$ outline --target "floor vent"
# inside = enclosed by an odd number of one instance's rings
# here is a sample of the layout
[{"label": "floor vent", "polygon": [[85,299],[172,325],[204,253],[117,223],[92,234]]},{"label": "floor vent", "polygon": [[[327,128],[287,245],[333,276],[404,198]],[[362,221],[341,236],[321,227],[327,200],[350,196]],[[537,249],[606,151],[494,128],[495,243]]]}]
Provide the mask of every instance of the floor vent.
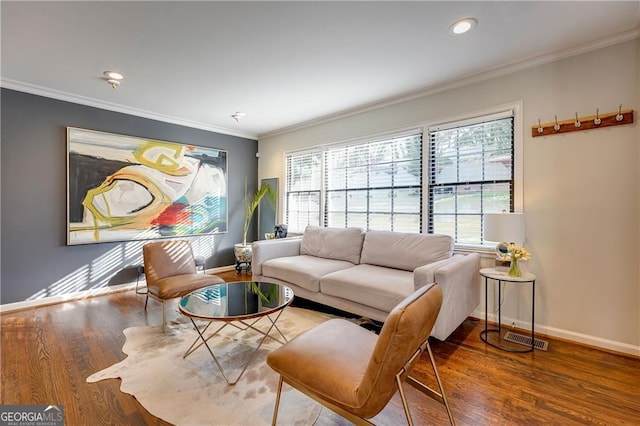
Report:
[{"label": "floor vent", "polygon": [[[504,334],[503,340],[504,340],[530,347],[531,345],[531,336],[527,336],[509,331]],[[548,347],[548,342],[540,339],[534,339],[534,347],[540,350],[547,351]]]}]

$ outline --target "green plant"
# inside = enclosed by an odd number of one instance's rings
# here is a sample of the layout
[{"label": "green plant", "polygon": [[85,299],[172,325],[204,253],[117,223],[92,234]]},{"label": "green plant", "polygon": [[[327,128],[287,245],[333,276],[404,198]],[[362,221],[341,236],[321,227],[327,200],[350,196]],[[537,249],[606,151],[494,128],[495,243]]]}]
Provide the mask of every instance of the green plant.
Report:
[{"label": "green plant", "polygon": [[256,210],[263,198],[267,197],[271,205],[275,208],[277,195],[275,190],[269,183],[263,183],[257,191],[252,195],[250,199],[247,198],[247,181],[245,178],[245,195],[244,218],[243,241],[243,245],[247,245],[247,235],[251,221]]},{"label": "green plant", "polygon": [[278,292],[278,286],[270,284],[265,284],[269,289],[267,294],[263,293],[259,283],[255,282],[251,282],[251,292],[258,295],[262,300],[264,304],[272,303],[277,300]]}]

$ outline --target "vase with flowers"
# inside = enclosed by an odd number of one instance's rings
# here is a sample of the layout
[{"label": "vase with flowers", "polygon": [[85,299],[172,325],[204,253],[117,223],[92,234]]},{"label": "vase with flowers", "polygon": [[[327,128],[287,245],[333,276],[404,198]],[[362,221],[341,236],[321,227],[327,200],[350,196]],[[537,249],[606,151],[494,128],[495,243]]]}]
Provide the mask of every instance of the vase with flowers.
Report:
[{"label": "vase with flowers", "polygon": [[521,277],[522,273],[518,262],[521,260],[526,261],[531,259],[531,254],[523,247],[512,243],[507,245],[507,253],[503,253],[500,260],[505,261],[509,261],[510,265],[508,275],[514,277]]}]

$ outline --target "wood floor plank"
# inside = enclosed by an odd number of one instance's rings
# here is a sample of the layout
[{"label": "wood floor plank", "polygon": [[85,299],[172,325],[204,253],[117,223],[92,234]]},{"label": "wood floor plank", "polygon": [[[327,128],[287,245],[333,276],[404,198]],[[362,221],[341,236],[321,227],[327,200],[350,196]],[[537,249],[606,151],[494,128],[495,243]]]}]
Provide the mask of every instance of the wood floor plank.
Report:
[{"label": "wood floor plank", "polygon": [[[518,354],[501,351],[485,344],[479,337],[484,322],[469,318],[444,342],[433,340],[431,345],[445,390],[458,425],[529,425],[533,424],[594,425],[640,424],[640,360],[549,338],[549,350]],[[163,425],[168,424],[151,415],[131,395],[120,392],[120,380],[107,380],[92,384],[86,383],[86,377],[125,358],[122,348],[125,338],[122,332],[126,327],[162,324],[161,306],[150,299],[148,309],[144,310],[145,297],[130,291],[1,315],[0,352],[0,404],[64,404],[66,424]],[[410,387],[405,386],[415,424],[447,424],[447,415],[442,406]],[[411,374],[431,387],[436,388],[428,358],[424,354]],[[377,418],[388,424],[404,418],[402,406],[396,399]],[[350,424],[323,410],[319,426],[333,426]],[[248,277],[231,272],[220,274],[227,281],[243,280]],[[170,319],[178,316],[175,301],[168,310]]]}]

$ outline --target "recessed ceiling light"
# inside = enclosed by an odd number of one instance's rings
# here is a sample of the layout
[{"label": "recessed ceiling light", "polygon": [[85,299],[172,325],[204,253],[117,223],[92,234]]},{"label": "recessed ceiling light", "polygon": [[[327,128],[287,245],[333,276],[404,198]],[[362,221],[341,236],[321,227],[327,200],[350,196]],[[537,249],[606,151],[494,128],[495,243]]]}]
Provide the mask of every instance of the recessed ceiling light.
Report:
[{"label": "recessed ceiling light", "polygon": [[108,79],[120,80],[124,79],[124,75],[116,71],[106,71],[103,73]]},{"label": "recessed ceiling light", "polygon": [[465,18],[454,23],[449,29],[449,35],[458,35],[463,34],[474,28],[477,24],[477,20],[473,18]]}]

